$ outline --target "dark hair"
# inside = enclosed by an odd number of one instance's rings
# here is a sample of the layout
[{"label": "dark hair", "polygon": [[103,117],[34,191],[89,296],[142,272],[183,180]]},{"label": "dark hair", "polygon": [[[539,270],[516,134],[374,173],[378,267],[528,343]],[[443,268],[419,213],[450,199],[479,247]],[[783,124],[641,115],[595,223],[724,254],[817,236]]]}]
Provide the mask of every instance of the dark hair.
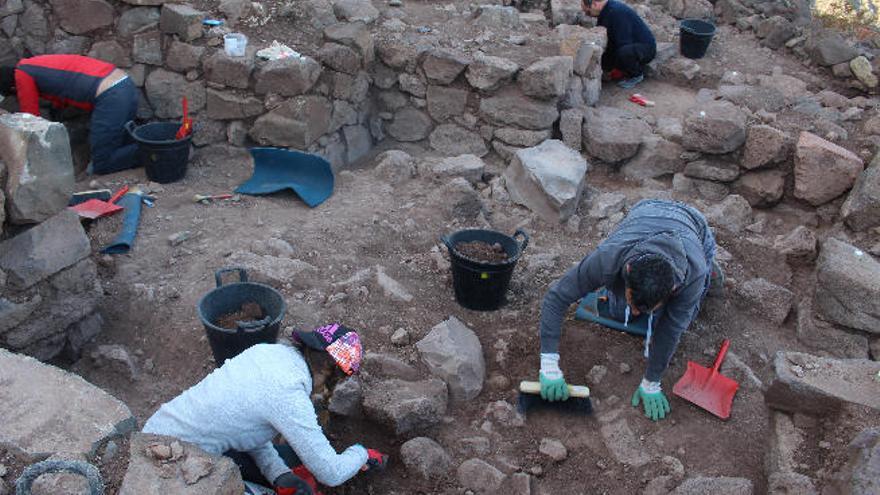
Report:
[{"label": "dark hair", "polygon": [[0,95],[7,96],[12,94],[15,83],[15,78],[14,73],[16,69],[12,66],[0,66]]},{"label": "dark hair", "polygon": [[657,254],[644,254],[630,261],[628,270],[624,270],[624,280],[627,288],[632,290],[632,303],[640,312],[649,312],[659,303],[664,302],[670,295],[674,287],[674,276],[673,267],[667,259]]}]

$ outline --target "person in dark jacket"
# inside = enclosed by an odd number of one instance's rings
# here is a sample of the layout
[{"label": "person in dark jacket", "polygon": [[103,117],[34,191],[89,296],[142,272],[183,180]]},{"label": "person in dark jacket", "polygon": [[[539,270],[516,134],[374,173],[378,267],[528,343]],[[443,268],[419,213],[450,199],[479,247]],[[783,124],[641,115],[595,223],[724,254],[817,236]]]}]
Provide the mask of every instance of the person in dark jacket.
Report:
[{"label": "person in dark jacket", "polygon": [[8,66],[0,67],[0,93],[6,96],[16,92],[21,112],[40,116],[39,99],[48,100],[55,108],[74,107],[91,112],[90,143],[92,160],[90,173],[105,174],[134,167],[137,145],[127,136],[124,125],[135,118],[138,106],[138,95],[136,87],[126,73],[113,65],[96,59],[77,55],[43,55],[20,60],[15,67]]},{"label": "person in dark jacket", "polygon": [[540,319],[541,369],[539,377],[542,397],[551,401],[568,399],[568,389],[558,364],[562,320],[569,306],[593,291],[603,288],[608,298],[608,311],[614,319],[625,323],[643,314],[648,314],[645,354],[647,365],[642,381],[632,397],[632,405],[637,407],[643,401],[646,415],[655,421],[664,418],[671,408],[660,386],[661,379],[676,349],[681,335],[695,319],[710,284],[723,283],[721,271],[713,259],[716,246],[713,233],[704,216],[696,209],[683,203],[660,200],[644,200],[636,204],[605,241],[552,285],[544,297]]},{"label": "person in dark jacket", "polygon": [[623,79],[618,83],[622,88],[631,89],[644,80],[644,67],[656,57],[656,40],[644,20],[629,6],[619,0],[583,0],[583,8],[588,14],[597,18],[598,25],[606,28],[608,39],[607,47],[602,59],[603,70],[611,75],[612,79],[618,78]]}]

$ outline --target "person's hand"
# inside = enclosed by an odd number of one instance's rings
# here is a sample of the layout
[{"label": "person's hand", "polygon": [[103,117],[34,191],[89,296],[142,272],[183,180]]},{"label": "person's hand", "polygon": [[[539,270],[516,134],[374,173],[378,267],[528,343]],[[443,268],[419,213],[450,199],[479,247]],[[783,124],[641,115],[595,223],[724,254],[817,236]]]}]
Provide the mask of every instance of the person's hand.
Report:
[{"label": "person's hand", "polygon": [[283,474],[276,479],[273,484],[276,495],[321,495],[317,488],[317,483],[314,477],[305,466],[299,466],[286,473]]},{"label": "person's hand", "polygon": [[566,401],[569,397],[569,390],[562,373],[558,365],[559,358],[559,354],[553,353],[541,353],[541,367],[539,377],[540,389],[541,397],[545,400],[552,401]]},{"label": "person's hand", "polygon": [[368,459],[361,469],[362,472],[375,472],[382,471],[386,468],[390,457],[374,449],[367,449]]},{"label": "person's hand", "polygon": [[633,407],[637,407],[642,401],[646,417],[654,421],[664,419],[671,410],[667,397],[662,393],[660,382],[650,382],[645,379],[643,379],[639,387],[635,392],[632,397],[631,403]]}]

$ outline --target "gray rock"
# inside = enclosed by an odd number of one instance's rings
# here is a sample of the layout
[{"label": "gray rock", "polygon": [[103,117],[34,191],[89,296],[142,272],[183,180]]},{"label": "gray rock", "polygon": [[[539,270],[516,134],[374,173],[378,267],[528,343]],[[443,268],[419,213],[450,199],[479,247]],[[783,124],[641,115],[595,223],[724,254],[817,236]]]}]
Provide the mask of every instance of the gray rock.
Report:
[{"label": "gray rock", "polygon": [[349,377],[336,385],[330,398],[328,405],[328,410],[334,414],[346,417],[353,417],[360,416],[361,412],[361,405],[363,398],[363,393],[360,381],[354,377]]},{"label": "gray rock", "polygon": [[688,163],[684,169],[684,174],[689,177],[698,179],[709,180],[720,182],[731,182],[737,179],[739,175],[739,166],[736,164],[714,159],[699,160]]},{"label": "gray rock", "polygon": [[683,130],[682,125],[682,119],[675,117],[661,117],[657,119],[656,132],[666,140],[679,144],[681,143]]},{"label": "gray rock", "polygon": [[687,479],[672,492],[672,495],[703,495],[709,493],[723,493],[726,495],[752,495],[754,488],[752,481],[745,478],[719,477],[715,478],[705,477],[697,477]]},{"label": "gray rock", "polygon": [[158,26],[160,19],[160,9],[152,7],[136,7],[127,10],[120,15],[116,25],[117,34],[123,37],[128,38],[141,31]]},{"label": "gray rock", "polygon": [[250,276],[254,281],[266,283],[270,285],[279,286],[286,284],[291,284],[295,287],[302,287],[304,283],[299,281],[316,273],[316,267],[302,260],[268,255],[259,255],[244,251],[236,251],[229,257],[229,261],[248,270]]},{"label": "gray rock", "polygon": [[[105,61],[119,67],[128,67],[133,64],[128,52],[117,42],[112,40],[110,41],[101,41],[93,44],[87,55],[90,57]],[[130,76],[132,71],[128,71]],[[142,86],[143,79],[140,81]]]},{"label": "gray rock", "polygon": [[316,30],[322,30],[339,22],[334,13],[333,7],[328,0],[305,0],[305,1],[288,4],[282,7],[280,12],[282,16],[303,22],[310,26]]},{"label": "gray rock", "polygon": [[575,25],[579,24],[578,20],[583,14],[581,4],[576,0],[550,0],[550,19],[553,26],[562,24]]},{"label": "gray rock", "polygon": [[752,224],[752,210],[750,205],[746,199],[738,195],[728,195],[721,203],[714,205],[707,209],[705,213],[708,221],[712,224],[727,230],[733,233],[739,233],[748,225]]},{"label": "gray rock", "polygon": [[467,103],[468,96],[468,92],[464,90],[451,88],[442,86],[431,85],[427,87],[426,94],[428,112],[432,118],[440,122],[444,121],[452,117],[463,114]]},{"label": "gray rock", "polygon": [[650,135],[644,139],[638,153],[621,167],[620,172],[627,177],[640,180],[658,178],[678,173],[683,169],[685,164],[681,157],[684,150],[679,144],[656,135]]},{"label": "gray rock", "polygon": [[746,281],[737,287],[737,292],[744,302],[748,310],[767,319],[772,323],[777,326],[782,324],[791,310],[794,294],[786,288],[772,283],[762,278],[755,278]]},{"label": "gray rock", "polygon": [[480,436],[463,438],[459,440],[459,444],[462,451],[464,451],[466,455],[473,455],[479,457],[486,457],[489,455],[491,446],[488,438]]},{"label": "gray rock", "polygon": [[232,120],[245,119],[259,115],[264,112],[263,102],[259,99],[251,96],[246,97],[230,92],[208,89],[206,93],[207,97],[207,114],[209,118],[220,120]]},{"label": "gray rock", "polygon": [[[135,433],[131,438],[129,466],[119,490],[119,495],[156,495],[173,493],[183,495],[222,494],[244,493],[245,489],[238,467],[229,457],[208,454],[195,445],[164,436]],[[175,451],[181,452],[174,456]]]},{"label": "gray rock", "polygon": [[600,432],[606,446],[616,460],[623,464],[636,468],[646,465],[652,460],[652,456],[646,450],[632,430],[629,426],[626,419],[619,419],[601,425]]},{"label": "gray rock", "polygon": [[219,9],[226,19],[230,26],[234,26],[243,18],[247,17],[256,13],[253,3],[249,0],[221,0],[219,3]]},{"label": "gray rock", "polygon": [[343,134],[347,147],[347,163],[352,164],[357,163],[360,159],[366,156],[372,148],[373,144],[371,134],[369,129],[362,125],[351,125],[343,127]]},{"label": "gray rock", "polygon": [[645,136],[651,135],[650,127],[631,112],[611,107],[601,107],[586,109],[583,133],[585,149],[591,155],[603,161],[610,163],[616,163],[629,159],[636,155]]},{"label": "gray rock", "polygon": [[738,148],[745,142],[746,116],[741,110],[729,102],[715,101],[704,104],[699,104],[688,110],[685,116],[683,132],[683,146],[687,149],[712,154],[722,154],[732,152]]},{"label": "gray rock", "polygon": [[433,128],[433,122],[428,114],[412,107],[406,107],[396,112],[392,121],[386,128],[386,130],[390,136],[399,141],[408,142],[414,142],[427,138]]},{"label": "gray rock", "polygon": [[162,8],[160,18],[160,29],[164,33],[177,35],[181,41],[188,42],[196,39],[202,36],[203,31],[202,22],[205,17],[205,13],[185,4],[164,3]]},{"label": "gray rock", "polygon": [[571,56],[556,56],[542,58],[523,70],[518,77],[518,84],[525,95],[545,99],[555,98],[565,94],[569,79],[573,72],[573,61]]},{"label": "gray rock", "polygon": [[584,112],[580,109],[571,108],[562,111],[559,123],[562,140],[568,147],[579,152],[582,148],[582,137],[584,117]]},{"label": "gray rock", "polygon": [[798,340],[821,355],[843,359],[851,358],[858,359],[867,359],[869,346],[868,340],[864,335],[847,332],[814,317],[812,309],[812,303],[811,299],[804,299],[797,307],[797,324],[796,329]]},{"label": "gray rock", "polygon": [[589,164],[581,155],[557,140],[547,140],[539,146],[518,151],[503,175],[512,200],[527,207],[538,214],[546,221],[553,223],[564,222],[573,214],[579,202],[584,186],[584,177],[589,168]]},{"label": "gray rock", "polygon": [[145,82],[145,87],[147,98],[155,113],[157,118],[178,118],[182,116],[181,100],[186,95],[191,113],[196,113],[206,105],[206,93],[204,81],[196,81],[188,82],[183,75],[159,68],[151,71]]},{"label": "gray rock", "polygon": [[[41,363],[35,359],[0,349],[0,379],[5,384],[0,394],[4,397],[0,404],[4,421],[0,423],[0,439],[32,456],[38,456],[61,452],[91,456],[104,441],[116,435],[124,435],[136,428],[136,421],[126,405],[78,376],[55,367]],[[52,435],[46,434],[46,424],[53,424]]]},{"label": "gray rock", "polygon": [[7,221],[16,224],[38,223],[49,218],[65,208],[74,188],[74,172],[68,135],[64,126],[29,114],[17,113],[0,115],[0,161],[5,162],[6,176],[4,192]]},{"label": "gray rock", "polygon": [[232,57],[227,55],[224,50],[219,50],[205,59],[203,65],[205,72],[205,77],[208,81],[235,88],[247,89],[249,87],[250,77],[254,67],[254,53],[252,49],[248,49],[247,55],[243,57]]},{"label": "gray rock", "polygon": [[240,147],[244,147],[245,143],[246,143],[248,130],[244,122],[238,120],[229,122],[227,129],[227,141],[234,146]]},{"label": "gray rock", "polygon": [[199,67],[206,48],[202,47],[180,42],[175,40],[171,44],[168,50],[166,58],[166,65],[173,70],[184,73],[188,71]]},{"label": "gray rock", "polygon": [[762,44],[774,50],[778,50],[782,48],[786,42],[798,35],[797,29],[794,24],[787,19],[781,16],[774,16],[759,24],[757,31],[759,37],[763,39]]},{"label": "gray rock", "polygon": [[321,63],[334,70],[352,75],[356,74],[361,68],[361,59],[359,54],[351,47],[336,43],[325,43],[321,48],[317,55],[318,59]]},{"label": "gray rock", "polygon": [[435,199],[442,202],[442,206],[441,211],[446,218],[462,220],[473,220],[484,210],[480,194],[471,185],[466,179],[460,177],[453,179],[435,192]]},{"label": "gray rock", "polygon": [[813,483],[809,477],[795,472],[774,472],[768,478],[768,486],[767,491],[768,495],[818,495]]},{"label": "gray rock", "polygon": [[849,62],[858,55],[858,51],[847,42],[840,33],[835,30],[827,29],[811,36],[807,40],[805,48],[814,63],[823,66],[831,66],[845,62]]},{"label": "gray rock", "polygon": [[564,444],[560,440],[549,438],[542,438],[539,447],[539,452],[548,457],[555,462],[560,462],[568,457],[568,452]]},{"label": "gray rock", "polygon": [[463,177],[473,184],[480,182],[485,169],[485,164],[482,159],[475,155],[468,154],[450,157],[437,161],[431,165],[431,170],[434,175],[441,178],[456,177]]},{"label": "gray rock", "polygon": [[427,93],[427,88],[425,83],[419,76],[410,74],[401,73],[398,80],[400,90],[418,98],[425,98]]},{"label": "gray rock", "polygon": [[465,76],[472,87],[481,90],[490,91],[496,89],[509,80],[518,72],[519,66],[515,63],[505,58],[490,56],[478,52],[468,66]]},{"label": "gray rock", "polygon": [[107,366],[111,367],[115,374],[120,374],[127,377],[130,380],[138,379],[139,373],[137,366],[125,347],[117,344],[111,345],[99,345],[91,353],[91,358],[97,365],[102,367]]},{"label": "gray rock", "polygon": [[53,12],[57,17],[62,28],[72,34],[84,34],[113,24],[114,18],[114,11],[112,6],[104,0],[51,0]]},{"label": "gray rock", "polygon": [[878,154],[867,169],[860,174],[852,190],[840,210],[840,216],[849,228],[855,231],[863,231],[880,226],[880,154]]},{"label": "gray rock", "polygon": [[787,261],[794,264],[811,261],[816,257],[817,249],[817,239],[815,233],[807,227],[801,225],[797,227],[788,234],[783,236],[778,236],[774,244],[774,248],[786,257]]},{"label": "gray rock", "polygon": [[322,72],[321,65],[311,57],[291,57],[267,62],[260,70],[255,77],[255,93],[260,94],[272,93],[284,96],[296,96],[308,92],[316,83]]},{"label": "gray rock", "polygon": [[0,18],[2,18],[16,14],[18,14],[24,11],[24,6],[21,0],[7,0],[2,7],[0,5]]},{"label": "gray rock", "polygon": [[377,265],[376,270],[376,275],[377,283],[387,297],[397,302],[407,303],[412,301],[413,297],[402,284],[386,274],[383,267]]},{"label": "gray rock", "polygon": [[669,13],[673,16],[679,19],[707,19],[713,17],[713,5],[707,0],[667,0],[665,5]]},{"label": "gray rock", "polygon": [[415,160],[408,153],[398,150],[390,150],[383,153],[376,157],[377,164],[375,170],[375,174],[393,184],[399,184],[407,181],[416,176]]},{"label": "gray rock", "polygon": [[622,211],[626,204],[626,195],[622,193],[612,192],[599,194],[593,201],[588,215],[592,218],[602,219],[612,216]]},{"label": "gray rock", "polygon": [[432,148],[442,154],[449,156],[454,156],[466,154],[471,154],[480,157],[484,156],[489,153],[485,143],[479,134],[454,124],[442,124],[431,132],[429,141]]},{"label": "gray rock", "polygon": [[294,97],[274,110],[257,118],[250,132],[250,136],[261,145],[288,146],[298,149],[305,150],[329,129],[332,109],[330,102],[326,98],[315,95]]},{"label": "gray rock", "polygon": [[370,352],[365,354],[364,361],[364,367],[368,371],[370,376],[382,378],[392,378],[410,381],[414,381],[419,379],[419,371],[412,366],[406,363],[394,355],[383,353]]},{"label": "gray rock", "polygon": [[429,82],[433,83],[446,85],[452,83],[466,68],[471,60],[463,53],[456,51],[445,49],[433,49],[427,53],[422,63],[422,67]]},{"label": "gray rock", "polygon": [[834,480],[828,484],[837,489],[839,493],[845,493],[853,495],[868,495],[880,491],[880,445],[880,428],[868,428],[859,433],[848,446],[849,459],[846,465],[834,476]]},{"label": "gray rock", "polygon": [[377,42],[376,49],[380,60],[389,67],[393,69],[404,70],[415,72],[416,62],[419,56],[421,49],[414,46],[401,40],[393,39],[384,39]]},{"label": "gray rock", "polygon": [[790,155],[789,137],[782,131],[767,125],[756,125],[749,128],[744,150],[743,158],[740,164],[747,169],[753,169],[785,161]]},{"label": "gray rock", "polygon": [[151,32],[143,33],[134,35],[132,46],[132,56],[135,62],[151,65],[161,66],[163,64],[162,47],[162,35],[156,30]]},{"label": "gray rock", "polygon": [[538,145],[552,136],[549,130],[541,131],[530,131],[511,128],[500,128],[495,130],[494,137],[510,145],[521,147],[530,147]]},{"label": "gray rock", "polygon": [[878,83],[878,78],[873,72],[873,67],[870,61],[864,56],[860,55],[850,61],[850,67],[853,73],[859,81],[867,87],[872,89],[877,87]]},{"label": "gray rock", "polygon": [[411,100],[403,93],[397,90],[381,91],[377,98],[380,110],[384,112],[392,113],[400,109],[406,107]]},{"label": "gray rock", "polygon": [[55,37],[49,45],[48,48],[51,54],[72,54],[79,55],[85,52],[89,44],[89,38],[84,36],[71,36],[61,30],[56,30]]},{"label": "gray rock", "polygon": [[360,22],[354,22],[350,23],[341,23],[328,26],[324,31],[324,36],[327,41],[334,42],[353,48],[357,50],[365,66],[369,66],[375,58],[375,47],[372,35],[366,25]]},{"label": "gray rock", "polygon": [[362,22],[369,24],[375,21],[379,16],[379,12],[372,4],[369,0],[333,0],[333,9],[336,16],[340,21],[357,22]]},{"label": "gray rock", "polygon": [[873,385],[873,377],[880,369],[880,363],[864,359],[851,359],[841,360],[813,356],[805,353],[787,352],[779,351],[774,358],[774,372],[771,383],[765,392],[765,401],[771,408],[792,413],[802,413],[810,415],[825,415],[838,410],[846,403],[852,403],[875,409],[880,409],[880,397],[871,392]]},{"label": "gray rock", "polygon": [[800,135],[796,146],[794,174],[795,181],[794,196],[816,206],[823,204],[841,195],[852,187],[861,173],[864,167],[863,161],[855,154],[818,136],[804,131]]},{"label": "gray rock", "polygon": [[416,344],[422,360],[434,375],[445,380],[448,385],[451,398],[457,401],[468,401],[478,396],[482,389],[485,376],[485,365],[482,347],[475,333],[455,317],[449,319],[435,326],[430,333]]},{"label": "gray rock", "polygon": [[206,118],[201,118],[193,124],[193,133],[192,142],[194,146],[201,147],[211,144],[221,143],[226,141],[227,135],[227,127],[225,123],[220,121]]},{"label": "gray rock", "polygon": [[732,185],[733,193],[744,197],[752,207],[764,208],[773,206],[781,200],[784,192],[785,180],[785,173],[778,170],[760,170],[762,171],[750,172],[743,175]]},{"label": "gray rock", "polygon": [[716,0],[714,10],[719,22],[728,24],[736,22],[738,19],[748,17],[752,12],[739,0]]},{"label": "gray rock", "polygon": [[452,461],[450,457],[440,444],[429,438],[425,437],[416,437],[404,443],[400,449],[400,454],[407,471],[423,479],[427,480],[445,475],[449,471]]},{"label": "gray rock", "polygon": [[457,471],[458,481],[461,486],[479,493],[493,493],[500,488],[506,475],[490,464],[480,459],[473,458],[466,461],[460,465]]},{"label": "gray rock", "polygon": [[778,112],[785,107],[785,96],[780,90],[774,87],[768,86],[732,85],[721,85],[718,89],[718,94],[725,99],[738,106],[746,107],[754,112],[762,110],[769,112]]},{"label": "gray rock", "polygon": [[851,245],[836,239],[830,238],[823,243],[817,263],[817,276],[816,307],[827,321],[872,333],[880,333],[880,271],[880,264],[865,252]]},{"label": "gray rock", "polygon": [[447,407],[447,386],[442,380],[432,379],[415,382],[410,382],[394,379],[378,381],[365,387],[363,406],[366,416],[390,429],[398,436],[425,429],[439,422]]},{"label": "gray rock", "polygon": [[499,30],[509,30],[519,28],[521,24],[520,17],[520,13],[514,6],[488,5],[479,5],[477,16],[473,23],[484,28]]},{"label": "gray rock", "polygon": [[550,128],[560,115],[555,104],[551,102],[542,102],[525,97],[517,93],[507,93],[480,100],[480,112],[483,117],[497,124],[514,126],[532,130],[540,130]]}]

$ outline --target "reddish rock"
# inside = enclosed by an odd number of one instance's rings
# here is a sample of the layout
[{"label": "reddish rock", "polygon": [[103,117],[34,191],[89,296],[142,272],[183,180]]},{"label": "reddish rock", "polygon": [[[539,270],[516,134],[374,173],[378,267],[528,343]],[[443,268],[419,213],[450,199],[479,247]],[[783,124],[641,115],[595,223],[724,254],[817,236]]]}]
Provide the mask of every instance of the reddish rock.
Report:
[{"label": "reddish rock", "polygon": [[794,196],[816,206],[829,202],[844,193],[852,187],[864,167],[863,161],[854,153],[804,130],[801,134],[796,147],[794,172],[795,180]]}]

